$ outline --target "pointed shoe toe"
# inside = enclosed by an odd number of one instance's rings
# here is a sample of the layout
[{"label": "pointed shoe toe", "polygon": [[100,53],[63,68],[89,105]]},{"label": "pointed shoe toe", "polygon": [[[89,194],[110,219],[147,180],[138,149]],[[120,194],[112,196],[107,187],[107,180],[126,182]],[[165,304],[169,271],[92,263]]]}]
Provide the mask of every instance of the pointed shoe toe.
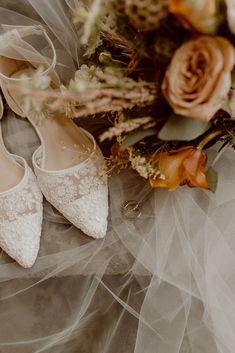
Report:
[{"label": "pointed shoe toe", "polygon": [[92,191],[71,203],[64,209],[63,214],[70,222],[89,236],[96,239],[100,239],[105,237],[107,231],[108,205],[108,189],[107,185],[103,185],[97,190]]},{"label": "pointed shoe toe", "polygon": [[40,245],[41,227],[41,223],[39,220],[41,216],[39,212],[32,214],[22,215],[20,218],[13,221],[7,221],[3,222],[0,226],[0,243],[1,247],[6,253],[23,267],[28,268],[32,267],[36,260],[38,253]]}]

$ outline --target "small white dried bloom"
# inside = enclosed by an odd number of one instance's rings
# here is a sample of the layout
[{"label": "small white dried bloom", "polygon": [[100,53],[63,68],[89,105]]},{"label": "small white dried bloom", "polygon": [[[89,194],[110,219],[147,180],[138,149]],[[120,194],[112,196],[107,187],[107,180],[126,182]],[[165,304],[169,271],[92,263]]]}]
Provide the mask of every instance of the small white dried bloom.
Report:
[{"label": "small white dried bloom", "polygon": [[143,156],[137,155],[133,148],[129,148],[129,159],[131,163],[132,168],[138,172],[140,176],[146,179],[150,178],[151,177],[156,177],[160,175],[161,174],[159,170],[153,167],[153,166],[150,160]]},{"label": "small white dried bloom", "polygon": [[96,48],[102,44],[102,32],[105,31],[111,32],[118,29],[117,28],[115,12],[112,9],[111,4],[106,0],[90,0],[86,1],[80,1],[77,8],[73,12],[73,20],[74,24],[78,26],[78,35],[80,39],[81,44],[86,46],[87,49],[85,55],[89,57],[95,52]]},{"label": "small white dried bloom", "polygon": [[99,88],[100,84],[96,76],[95,75],[96,70],[95,66],[88,67],[87,65],[83,64],[80,69],[76,71],[74,79],[70,81],[69,88],[68,86],[69,91],[77,93],[85,92],[90,89]]},{"label": "small white dried bloom", "polygon": [[34,75],[33,76],[32,83],[33,87],[42,90],[44,90],[50,87],[51,83],[51,79],[48,75],[44,75],[43,73],[44,69],[43,67],[39,67],[38,70],[36,70]]},{"label": "small white dried bloom", "polygon": [[130,153],[130,160],[132,168],[137,171],[140,175],[140,176],[145,178],[146,180],[149,176],[147,165],[147,161],[145,157],[142,157],[138,155],[136,156],[132,153]]},{"label": "small white dried bloom", "polygon": [[26,74],[22,74],[20,78],[21,78],[21,85],[24,87],[33,88],[39,90],[44,90],[48,88],[50,86],[51,82],[51,78],[48,76],[43,74],[44,70],[44,68],[40,66],[37,70],[33,71],[29,71],[34,73],[33,74],[32,76],[27,76]]},{"label": "small white dried bloom", "polygon": [[[40,67],[31,75],[33,76],[28,76],[25,74],[21,75],[20,86],[24,89],[29,89],[33,91],[42,91],[47,90],[50,86],[51,82],[51,78],[48,76],[43,74],[44,69],[42,68],[44,67]],[[23,109],[26,114],[30,113],[32,111],[39,113],[41,113],[45,104],[42,100],[41,100],[29,95],[24,95],[22,98]]]}]

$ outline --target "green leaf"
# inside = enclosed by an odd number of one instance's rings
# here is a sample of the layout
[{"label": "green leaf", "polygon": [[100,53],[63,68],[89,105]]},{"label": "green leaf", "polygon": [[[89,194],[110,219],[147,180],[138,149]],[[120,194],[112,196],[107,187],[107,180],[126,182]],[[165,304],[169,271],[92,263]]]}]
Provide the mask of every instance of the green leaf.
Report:
[{"label": "green leaf", "polygon": [[222,109],[226,112],[231,116],[232,114],[232,110],[230,104],[229,99],[226,99],[222,104],[221,109]]},{"label": "green leaf", "polygon": [[128,135],[125,139],[121,145],[121,150],[123,150],[133,145],[147,137],[155,135],[157,132],[158,131],[154,128],[150,128],[152,129],[143,130],[145,129],[139,129],[135,130]]},{"label": "green leaf", "polygon": [[160,139],[165,141],[172,140],[179,140],[188,141],[193,140],[201,135],[208,130],[211,125],[207,122],[197,119],[193,119],[189,117],[185,117],[178,115],[172,114],[166,123],[160,131],[158,135]]},{"label": "green leaf", "polygon": [[218,182],[218,175],[216,171],[211,167],[206,171],[206,177],[210,190],[214,193],[216,190]]},{"label": "green leaf", "polygon": [[232,85],[231,83],[232,88],[235,88],[235,70],[234,68],[231,74],[231,79]]}]

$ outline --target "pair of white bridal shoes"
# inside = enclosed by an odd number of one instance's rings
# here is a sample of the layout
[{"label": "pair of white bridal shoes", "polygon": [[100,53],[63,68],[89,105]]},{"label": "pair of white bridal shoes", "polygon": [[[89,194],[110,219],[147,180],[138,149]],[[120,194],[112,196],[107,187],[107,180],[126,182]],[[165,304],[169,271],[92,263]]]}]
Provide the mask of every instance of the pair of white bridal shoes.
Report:
[{"label": "pair of white bridal shoes", "polygon": [[[5,148],[1,133],[0,146],[0,161],[2,165],[0,188],[0,247],[21,265],[27,268],[32,266],[36,260],[40,244],[42,217],[42,195],[75,226],[92,238],[104,238],[107,228],[108,206],[108,189],[104,158],[93,137],[87,132],[79,127],[69,118],[62,116],[51,118],[46,117],[37,123],[34,111],[26,116],[34,127],[41,141],[41,145],[33,155],[33,165],[36,177],[24,159],[18,156],[10,154]],[[0,85],[4,96],[10,108],[20,116],[26,117],[21,97],[14,94],[9,84],[16,83],[22,80],[22,75],[30,80],[36,69],[40,66],[44,68],[44,74],[50,74],[53,83],[56,87],[61,83],[54,69],[56,62],[56,53],[51,41],[43,27],[39,26],[19,26],[9,30],[0,36]],[[24,38],[43,35],[53,50],[53,60],[49,61]],[[1,117],[3,113],[3,105],[1,101]]]}]

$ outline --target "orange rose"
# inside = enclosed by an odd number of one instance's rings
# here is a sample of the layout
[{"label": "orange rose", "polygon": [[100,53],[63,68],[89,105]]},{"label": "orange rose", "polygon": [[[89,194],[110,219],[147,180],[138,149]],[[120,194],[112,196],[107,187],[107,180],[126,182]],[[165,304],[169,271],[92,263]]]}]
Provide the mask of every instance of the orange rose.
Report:
[{"label": "orange rose", "polygon": [[169,11],[176,15],[182,24],[186,29],[193,29],[206,34],[211,34],[215,33],[218,25],[217,12],[217,1],[215,0],[168,0],[169,4]]},{"label": "orange rose", "polygon": [[231,72],[235,63],[235,50],[231,43],[227,40],[221,37],[200,36],[185,43],[177,49],[169,66],[166,72],[162,86],[163,92],[168,102],[176,113],[182,115],[207,121],[209,121],[220,108],[227,97],[231,86]]},{"label": "orange rose", "polygon": [[186,184],[191,187],[200,187],[205,189],[209,188],[206,178],[205,173],[205,168],[207,160],[207,156],[205,152],[192,146],[187,146],[173,151],[160,153],[155,156],[154,164],[158,166],[160,172],[160,176],[156,178],[150,178],[150,183],[152,187],[165,187],[169,189],[169,190],[173,190],[179,186]]}]

